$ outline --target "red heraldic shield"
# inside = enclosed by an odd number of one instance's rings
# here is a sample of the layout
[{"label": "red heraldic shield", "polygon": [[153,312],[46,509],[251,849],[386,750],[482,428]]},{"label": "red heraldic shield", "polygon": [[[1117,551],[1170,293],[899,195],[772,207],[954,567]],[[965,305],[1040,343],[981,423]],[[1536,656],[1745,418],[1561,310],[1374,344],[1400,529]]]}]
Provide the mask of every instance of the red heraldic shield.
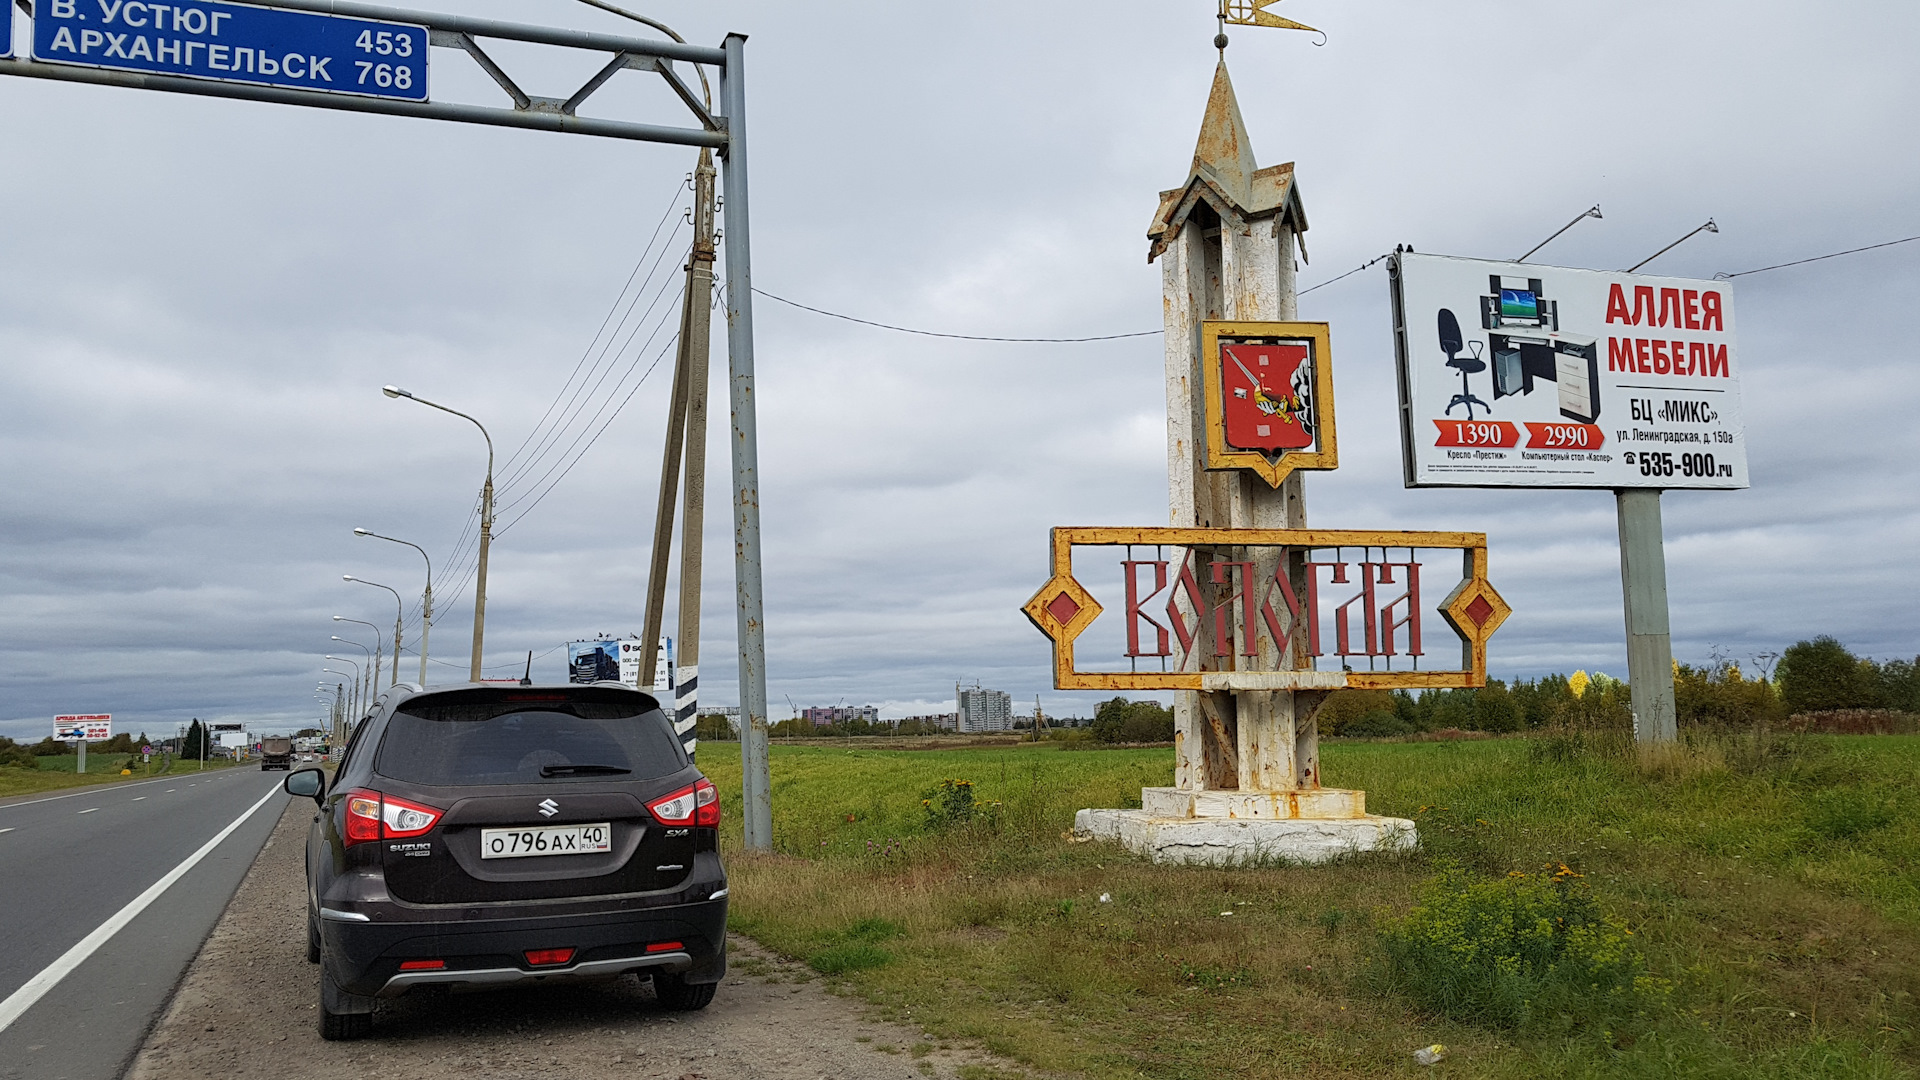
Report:
[{"label": "red heraldic shield", "polygon": [[1286,451],[1311,449],[1315,444],[1313,391],[1314,371],[1309,349],[1304,343],[1271,344],[1221,343],[1218,360],[1226,441],[1233,449],[1261,451],[1271,455]]}]

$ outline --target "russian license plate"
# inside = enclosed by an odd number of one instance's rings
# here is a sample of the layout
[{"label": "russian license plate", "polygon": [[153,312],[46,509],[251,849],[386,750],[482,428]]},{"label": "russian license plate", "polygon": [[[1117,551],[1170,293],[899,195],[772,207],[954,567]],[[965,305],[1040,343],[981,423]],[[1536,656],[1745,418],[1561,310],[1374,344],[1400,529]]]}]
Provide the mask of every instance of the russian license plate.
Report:
[{"label": "russian license plate", "polygon": [[481,853],[483,859],[598,853],[611,851],[609,822],[560,826],[546,826],[481,830]]}]

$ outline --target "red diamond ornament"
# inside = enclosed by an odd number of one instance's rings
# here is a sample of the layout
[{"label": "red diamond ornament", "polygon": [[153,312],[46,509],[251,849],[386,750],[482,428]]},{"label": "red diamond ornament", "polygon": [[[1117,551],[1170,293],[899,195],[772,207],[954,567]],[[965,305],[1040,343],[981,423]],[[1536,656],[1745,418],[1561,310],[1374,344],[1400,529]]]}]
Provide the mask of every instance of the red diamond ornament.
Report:
[{"label": "red diamond ornament", "polygon": [[1484,626],[1488,618],[1493,614],[1495,609],[1489,602],[1484,595],[1476,595],[1472,601],[1464,610],[1464,614],[1471,618],[1476,627]]},{"label": "red diamond ornament", "polygon": [[1063,591],[1046,605],[1047,612],[1063,627],[1070,623],[1082,608],[1067,592]]}]

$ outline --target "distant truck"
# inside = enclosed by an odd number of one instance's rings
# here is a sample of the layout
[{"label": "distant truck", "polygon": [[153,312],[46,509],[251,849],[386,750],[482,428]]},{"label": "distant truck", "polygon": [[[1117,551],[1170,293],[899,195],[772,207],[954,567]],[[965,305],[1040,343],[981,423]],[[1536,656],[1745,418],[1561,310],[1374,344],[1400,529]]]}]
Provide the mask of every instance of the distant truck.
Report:
[{"label": "distant truck", "polygon": [[290,772],[293,752],[293,740],[289,737],[264,737],[261,741],[261,771],[277,769]]}]

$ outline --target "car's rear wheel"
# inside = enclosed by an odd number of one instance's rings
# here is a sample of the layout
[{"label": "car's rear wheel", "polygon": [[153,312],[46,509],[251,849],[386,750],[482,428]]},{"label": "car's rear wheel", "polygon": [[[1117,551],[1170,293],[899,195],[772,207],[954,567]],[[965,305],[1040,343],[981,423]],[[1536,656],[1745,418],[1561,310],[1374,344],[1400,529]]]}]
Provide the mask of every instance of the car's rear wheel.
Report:
[{"label": "car's rear wheel", "polygon": [[714,999],[717,983],[690,984],[678,975],[662,973],[652,976],[656,997],[663,1007],[676,1011],[696,1011],[704,1008]]}]

